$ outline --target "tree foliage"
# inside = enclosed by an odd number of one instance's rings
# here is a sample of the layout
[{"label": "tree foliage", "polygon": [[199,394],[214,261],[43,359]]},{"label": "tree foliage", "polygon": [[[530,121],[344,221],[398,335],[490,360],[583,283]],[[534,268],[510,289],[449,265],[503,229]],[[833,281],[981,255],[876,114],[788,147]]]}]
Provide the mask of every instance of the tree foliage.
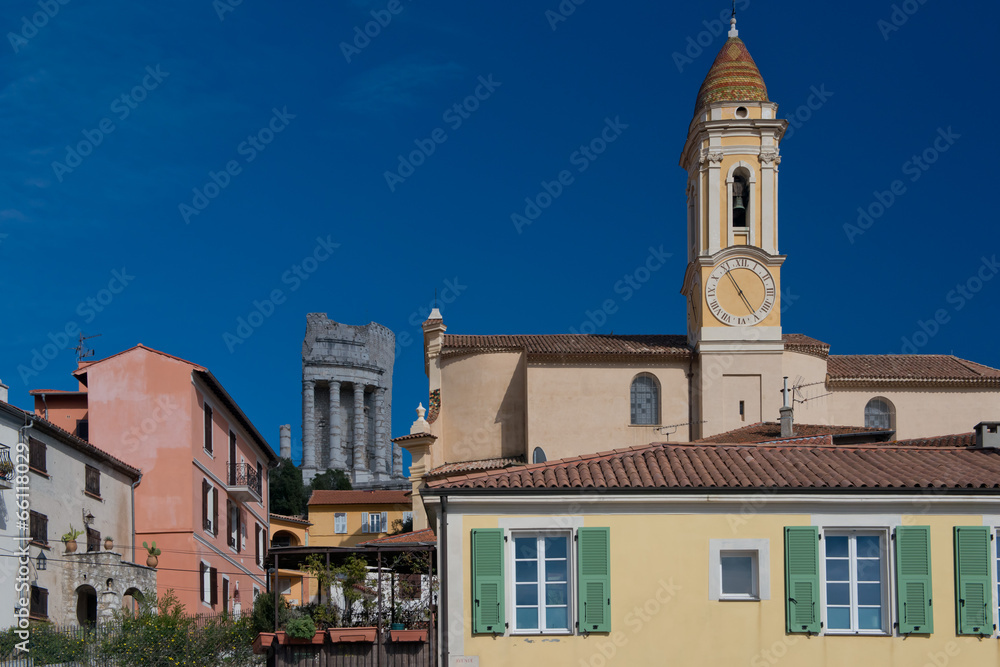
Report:
[{"label": "tree foliage", "polygon": [[352,490],[352,485],[349,476],[342,470],[327,469],[326,471],[315,476],[310,486],[312,491],[321,490]]},{"label": "tree foliage", "polygon": [[308,493],[303,483],[301,472],[294,464],[291,459],[283,458],[277,467],[269,471],[269,490],[270,512],[290,516],[298,516],[304,513],[308,499]]}]

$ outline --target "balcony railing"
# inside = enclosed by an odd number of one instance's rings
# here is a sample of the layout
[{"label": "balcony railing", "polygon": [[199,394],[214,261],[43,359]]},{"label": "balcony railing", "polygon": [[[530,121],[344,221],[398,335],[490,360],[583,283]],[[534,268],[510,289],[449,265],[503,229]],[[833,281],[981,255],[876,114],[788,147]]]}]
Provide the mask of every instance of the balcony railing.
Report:
[{"label": "balcony railing", "polygon": [[0,488],[11,488],[14,477],[14,466],[10,457],[10,450],[8,446],[0,445]]},{"label": "balcony railing", "polygon": [[228,477],[227,492],[240,498],[245,501],[260,501],[262,497],[262,480],[255,467],[247,463],[238,463],[228,462]]}]

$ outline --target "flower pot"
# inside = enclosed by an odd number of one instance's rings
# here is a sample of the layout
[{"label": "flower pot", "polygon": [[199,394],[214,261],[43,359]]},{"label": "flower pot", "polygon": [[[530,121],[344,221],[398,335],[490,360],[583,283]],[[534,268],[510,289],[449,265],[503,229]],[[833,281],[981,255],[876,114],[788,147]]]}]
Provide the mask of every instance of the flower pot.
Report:
[{"label": "flower pot", "polygon": [[286,645],[321,645],[325,642],[326,633],[318,629],[312,638],[296,638],[288,636],[285,631],[277,631],[276,638],[279,644]]},{"label": "flower pot", "polygon": [[266,655],[273,643],[277,640],[276,633],[259,633],[253,643],[253,652],[257,655]]},{"label": "flower pot", "polygon": [[377,631],[376,627],[356,627],[354,628],[331,628],[327,630],[331,641],[335,643],[350,642],[375,642]]},{"label": "flower pot", "polygon": [[77,548],[77,543],[75,539],[73,540],[68,540],[64,542],[66,550],[66,553],[72,553],[76,552]]},{"label": "flower pot", "polygon": [[404,630],[406,626],[402,623],[392,623],[390,626],[390,630]]},{"label": "flower pot", "polygon": [[158,557],[151,554],[147,556],[146,565],[151,568],[156,568],[158,564]]},{"label": "flower pot", "polygon": [[390,630],[390,641],[395,642],[427,642],[428,630],[424,629],[420,630],[414,630]]},{"label": "flower pot", "polygon": [[104,540],[104,546],[106,551],[110,551],[113,547],[113,539],[109,537]]}]

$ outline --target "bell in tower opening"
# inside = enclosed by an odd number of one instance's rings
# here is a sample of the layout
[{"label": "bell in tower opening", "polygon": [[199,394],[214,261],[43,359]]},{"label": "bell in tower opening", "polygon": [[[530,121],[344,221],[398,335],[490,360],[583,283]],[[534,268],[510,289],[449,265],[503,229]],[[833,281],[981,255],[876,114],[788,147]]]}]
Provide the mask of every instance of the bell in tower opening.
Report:
[{"label": "bell in tower opening", "polygon": [[747,227],[747,218],[746,213],[749,203],[750,189],[748,185],[746,177],[741,173],[734,174],[734,180],[732,188],[732,226],[738,228],[743,228]]}]

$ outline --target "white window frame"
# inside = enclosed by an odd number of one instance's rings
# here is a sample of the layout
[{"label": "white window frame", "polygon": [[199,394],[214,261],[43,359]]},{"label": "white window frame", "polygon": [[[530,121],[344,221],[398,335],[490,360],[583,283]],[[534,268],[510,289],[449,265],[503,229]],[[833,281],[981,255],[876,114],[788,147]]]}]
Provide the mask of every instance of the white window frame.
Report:
[{"label": "white window frame", "polygon": [[347,534],[347,512],[336,512],[334,515],[334,534]]},{"label": "white window frame", "polygon": [[[822,634],[834,636],[893,636],[895,623],[894,599],[895,595],[894,549],[890,528],[886,526],[862,526],[834,527],[820,528],[819,573],[820,571]],[[882,565],[880,577],[882,600],[882,630],[852,630],[830,629],[827,614],[829,599],[827,592],[826,553],[827,537],[845,535],[853,536],[878,534],[882,543],[884,547],[881,561]],[[856,587],[856,557],[852,546],[848,563],[852,597],[851,605],[852,623],[856,623],[858,604],[854,598]]]},{"label": "white window frame", "polygon": [[[508,531],[508,539],[505,551],[506,571],[511,574],[507,577],[506,610],[509,635],[548,635],[565,636],[574,634],[576,625],[576,582],[577,584],[575,530],[542,529],[534,530],[518,530]],[[567,620],[568,628],[548,629],[543,628],[531,629],[517,629],[515,539],[525,537],[543,538],[548,537],[564,537],[567,541]],[[546,582],[543,573],[539,573],[539,625],[543,625],[544,609],[544,591]],[[540,549],[538,553],[542,553],[544,549]]]},{"label": "white window frame", "polygon": [[[722,550],[720,554],[720,600],[742,600],[759,601],[759,563],[758,552],[755,550]],[[727,593],[725,590],[724,575],[721,561],[727,557],[749,557],[751,561],[751,575],[750,577],[751,589],[749,593]]]},{"label": "white window frame", "polygon": [[203,580],[202,583],[203,593],[201,602],[207,606],[211,606],[211,564],[205,561],[200,561],[200,566],[204,566],[204,570],[200,574]]},{"label": "white window frame", "polygon": [[206,477],[203,477],[203,480],[208,483],[208,491],[205,501],[207,510],[206,514],[207,522],[212,526],[208,529],[204,529],[206,533],[214,537],[218,535],[218,526],[214,525],[216,524],[213,499],[214,497],[213,491],[215,487],[214,483]]},{"label": "white window frame", "polygon": [[[715,601],[748,601],[752,602],[771,599],[770,590],[771,586],[770,577],[770,540],[766,538],[745,538],[741,539],[709,539],[709,599]],[[754,554],[755,559],[755,597],[724,595],[722,591],[722,580],[721,559],[722,555],[732,553]]]}]

